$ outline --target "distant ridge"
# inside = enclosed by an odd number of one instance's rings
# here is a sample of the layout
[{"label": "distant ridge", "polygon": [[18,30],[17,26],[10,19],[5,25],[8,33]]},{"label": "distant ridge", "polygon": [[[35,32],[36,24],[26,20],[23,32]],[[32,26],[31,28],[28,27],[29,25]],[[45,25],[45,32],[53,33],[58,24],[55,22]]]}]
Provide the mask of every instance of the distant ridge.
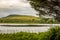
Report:
[{"label": "distant ridge", "polygon": [[36,17],[36,16],[24,15],[12,14],[5,17],[12,17],[16,16],[17,17],[21,16],[22,18],[22,16],[31,17]]},{"label": "distant ridge", "polygon": [[33,16],[21,15],[8,15],[8,16],[1,18],[0,19],[0,23],[16,23],[20,24],[18,23],[23,24],[54,24],[58,23],[59,25],[60,22],[59,22],[54,19],[54,20],[50,18],[41,18]]},{"label": "distant ridge", "polygon": [[0,19],[0,23],[23,23],[26,24],[24,23],[28,24],[39,23],[40,23],[40,18],[38,17],[33,16],[21,15],[8,15],[8,16],[1,18]]}]

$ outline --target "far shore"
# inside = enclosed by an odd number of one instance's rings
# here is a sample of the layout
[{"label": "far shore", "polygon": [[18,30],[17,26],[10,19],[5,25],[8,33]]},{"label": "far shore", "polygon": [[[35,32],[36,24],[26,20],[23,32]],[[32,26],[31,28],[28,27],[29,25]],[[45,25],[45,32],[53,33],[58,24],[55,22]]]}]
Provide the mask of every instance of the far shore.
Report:
[{"label": "far shore", "polygon": [[60,24],[19,24],[15,23],[17,24],[9,23],[0,23],[0,26],[60,26]]}]

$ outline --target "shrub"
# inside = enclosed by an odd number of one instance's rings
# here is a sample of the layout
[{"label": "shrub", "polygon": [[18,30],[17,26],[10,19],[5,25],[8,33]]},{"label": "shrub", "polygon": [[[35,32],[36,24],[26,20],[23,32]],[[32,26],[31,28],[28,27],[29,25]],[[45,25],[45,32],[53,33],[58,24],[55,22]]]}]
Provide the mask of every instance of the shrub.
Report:
[{"label": "shrub", "polygon": [[50,31],[45,32],[42,37],[42,35],[41,34],[41,39],[39,40],[60,40],[60,27],[56,26],[57,27],[54,27],[50,29],[48,30]]}]

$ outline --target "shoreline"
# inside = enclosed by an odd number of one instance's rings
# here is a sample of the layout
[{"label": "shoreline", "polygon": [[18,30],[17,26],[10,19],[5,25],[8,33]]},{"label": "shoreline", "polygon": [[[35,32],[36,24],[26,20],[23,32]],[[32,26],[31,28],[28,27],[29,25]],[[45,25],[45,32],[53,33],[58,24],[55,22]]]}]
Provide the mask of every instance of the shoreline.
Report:
[{"label": "shoreline", "polygon": [[6,23],[0,23],[0,26],[60,26],[60,24],[18,24]]}]

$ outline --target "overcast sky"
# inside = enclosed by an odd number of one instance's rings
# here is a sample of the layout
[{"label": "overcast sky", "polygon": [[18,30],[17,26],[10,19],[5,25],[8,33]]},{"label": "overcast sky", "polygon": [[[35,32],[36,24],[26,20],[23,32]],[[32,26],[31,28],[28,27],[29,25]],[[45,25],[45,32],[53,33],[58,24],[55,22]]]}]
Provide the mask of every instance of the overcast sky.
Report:
[{"label": "overcast sky", "polygon": [[0,17],[3,17],[11,14],[15,14],[26,15],[31,15],[36,16],[36,12],[37,13],[35,10],[31,8],[30,4],[25,0],[0,0]]}]

